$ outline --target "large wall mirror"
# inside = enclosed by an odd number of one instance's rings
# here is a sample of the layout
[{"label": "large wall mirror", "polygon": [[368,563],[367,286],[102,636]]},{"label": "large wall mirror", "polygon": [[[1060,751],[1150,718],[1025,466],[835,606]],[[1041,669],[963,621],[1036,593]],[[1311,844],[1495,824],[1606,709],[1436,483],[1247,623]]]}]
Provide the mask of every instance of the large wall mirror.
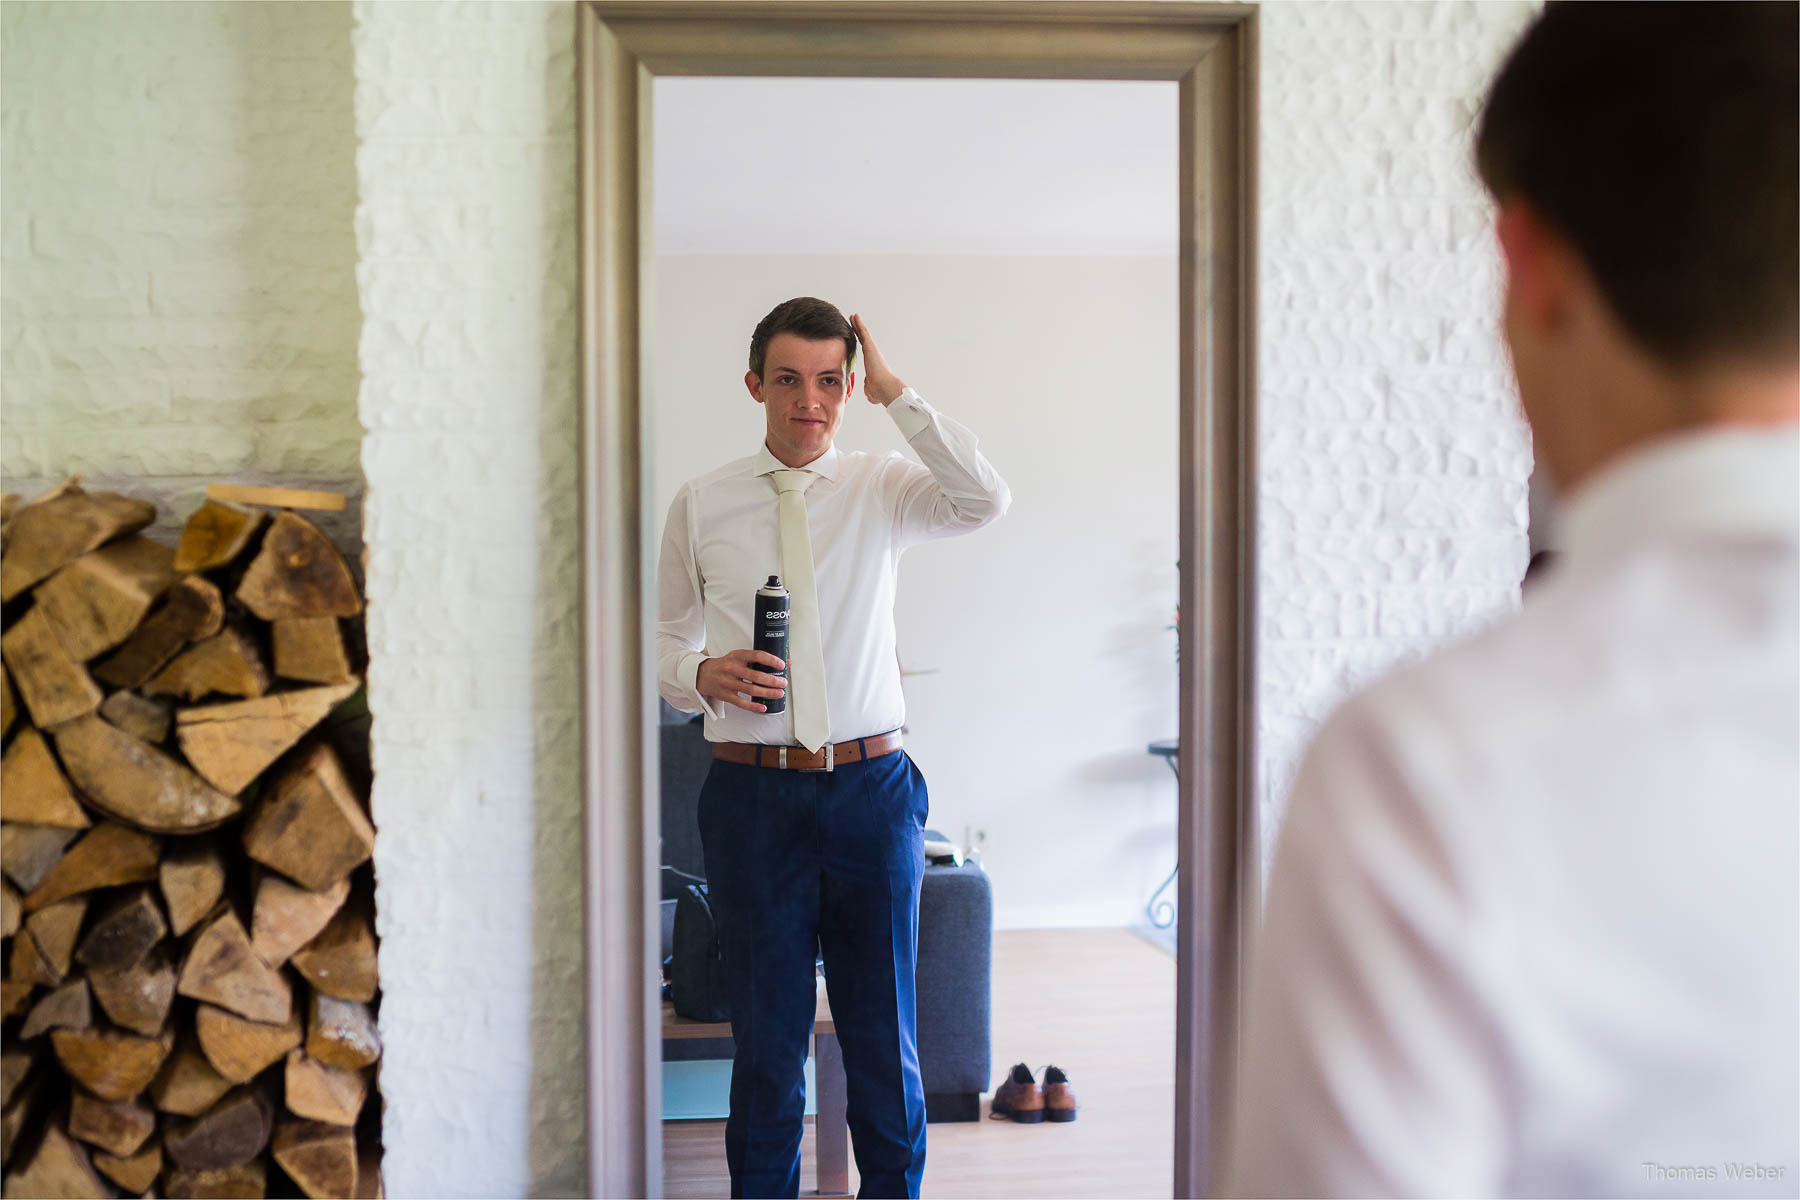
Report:
[{"label": "large wall mirror", "polygon": [[[995,933],[984,983],[996,1015],[985,1089],[1019,1058],[1079,1055],[1083,1030],[1127,1028],[1174,1110],[1138,1112],[1097,1078],[1081,1147],[1036,1161],[1041,1180],[989,1155],[991,1129],[932,1124],[926,1190],[1082,1195],[1069,1173],[1084,1154],[1102,1157],[1092,1194],[1205,1191],[1234,1051],[1239,963],[1256,890],[1249,715],[1252,690],[1254,10],[1181,3],[641,3],[583,5],[585,743],[590,1185],[596,1195],[714,1195],[723,1190],[723,1150],[705,1096],[729,1045],[670,1028],[657,988],[668,867],[698,868],[679,793],[708,755],[699,727],[658,701],[653,648],[658,542],[677,486],[758,446],[763,417],[741,383],[750,328],[777,301],[810,293],[862,314],[895,368],[931,402],[972,429],[1014,493],[1014,509],[992,530],[908,550],[895,609],[910,753],[931,782],[931,826],[979,861]],[[851,1191],[830,1039],[822,1040],[812,1073],[803,1191]],[[906,441],[857,391],[837,440],[840,450],[907,451]],[[920,973],[966,968],[926,927],[949,890],[921,899]],[[1160,1123],[1145,1161],[1117,1163],[1107,1130]],[[1126,1079],[1146,1066],[1123,1058],[1108,1065]],[[979,1186],[984,1171],[1007,1173],[1007,1188]],[[927,1097],[951,1117],[964,1096]]]}]

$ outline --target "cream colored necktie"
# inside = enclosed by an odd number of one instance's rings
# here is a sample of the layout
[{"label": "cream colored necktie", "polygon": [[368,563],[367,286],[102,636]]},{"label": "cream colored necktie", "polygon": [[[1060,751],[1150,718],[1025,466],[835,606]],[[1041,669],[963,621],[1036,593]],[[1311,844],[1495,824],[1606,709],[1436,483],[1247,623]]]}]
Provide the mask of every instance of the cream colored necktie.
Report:
[{"label": "cream colored necktie", "polygon": [[779,494],[780,557],[784,580],[790,593],[789,646],[788,658],[789,706],[796,741],[815,753],[828,741],[829,731],[822,645],[822,635],[804,491],[819,477],[808,471],[778,470],[771,474]]}]

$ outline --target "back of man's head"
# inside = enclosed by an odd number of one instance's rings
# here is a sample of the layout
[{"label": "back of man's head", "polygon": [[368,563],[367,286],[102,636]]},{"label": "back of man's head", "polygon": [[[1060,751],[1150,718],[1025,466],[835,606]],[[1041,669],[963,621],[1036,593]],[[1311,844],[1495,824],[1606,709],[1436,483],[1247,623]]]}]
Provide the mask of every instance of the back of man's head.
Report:
[{"label": "back of man's head", "polygon": [[1477,169],[1498,200],[1523,199],[1573,244],[1625,329],[1651,357],[1673,368],[1733,361],[1790,362],[1800,355],[1800,31],[1795,3],[1631,3],[1553,2],[1515,48],[1491,89],[1477,137]]}]

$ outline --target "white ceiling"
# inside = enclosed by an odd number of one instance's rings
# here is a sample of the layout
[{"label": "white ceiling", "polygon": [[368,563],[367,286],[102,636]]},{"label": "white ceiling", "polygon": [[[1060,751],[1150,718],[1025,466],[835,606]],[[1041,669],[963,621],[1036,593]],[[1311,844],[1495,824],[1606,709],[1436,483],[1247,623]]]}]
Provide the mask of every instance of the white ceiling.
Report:
[{"label": "white ceiling", "polygon": [[966,80],[663,78],[654,83],[654,210],[656,250],[667,254],[1173,254],[1177,235],[1176,91],[1173,83]]}]

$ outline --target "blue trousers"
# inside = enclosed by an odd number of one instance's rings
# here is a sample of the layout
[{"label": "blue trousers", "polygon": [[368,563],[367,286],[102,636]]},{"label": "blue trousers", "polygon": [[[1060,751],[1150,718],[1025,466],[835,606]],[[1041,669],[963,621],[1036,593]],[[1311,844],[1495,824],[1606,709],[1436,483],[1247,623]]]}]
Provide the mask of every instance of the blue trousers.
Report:
[{"label": "blue trousers", "polygon": [[924,779],[903,750],[823,773],[773,769],[714,761],[699,800],[698,815],[710,895],[726,966],[735,1051],[726,1139],[732,1197],[794,1197],[798,1193],[804,1106],[804,1068],[816,1005],[815,961],[820,954],[846,1074],[847,1118],[864,1197],[918,1197],[925,1157],[925,1110],[916,1046],[915,973],[919,890],[923,872],[922,833],[929,805]]}]

